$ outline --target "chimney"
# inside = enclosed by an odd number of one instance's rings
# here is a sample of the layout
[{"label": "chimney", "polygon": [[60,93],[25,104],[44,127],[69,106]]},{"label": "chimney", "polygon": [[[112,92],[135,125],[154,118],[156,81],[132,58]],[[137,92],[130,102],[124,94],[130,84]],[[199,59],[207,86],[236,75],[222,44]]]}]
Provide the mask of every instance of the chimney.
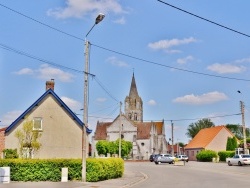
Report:
[{"label": "chimney", "polygon": [[51,81],[46,81],[46,91],[50,89],[54,90],[54,86],[55,84],[54,79],[49,80]]}]

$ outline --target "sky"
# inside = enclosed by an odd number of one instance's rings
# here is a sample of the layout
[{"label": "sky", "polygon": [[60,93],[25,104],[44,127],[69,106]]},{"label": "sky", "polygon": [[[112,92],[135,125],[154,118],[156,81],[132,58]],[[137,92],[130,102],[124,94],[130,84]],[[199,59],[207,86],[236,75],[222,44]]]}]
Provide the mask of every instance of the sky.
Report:
[{"label": "sky", "polygon": [[[166,128],[166,139],[171,138],[171,121],[174,127],[174,141],[186,143],[190,140],[186,134],[188,126],[203,118],[209,118],[216,125],[237,124],[242,125],[242,117],[240,113],[240,101],[244,101],[245,109],[245,125],[249,128],[250,90],[250,48],[249,44],[250,38],[249,12],[250,2],[244,1],[223,0],[219,1],[197,0],[135,0],[40,0],[0,0],[0,128],[8,126],[44,93],[46,80],[55,79],[55,93],[83,120],[83,86],[85,59],[84,55],[85,39],[90,42],[89,62],[90,66],[88,114],[89,127],[94,132],[97,121],[113,121],[119,114],[119,103],[124,104],[124,100],[128,96],[133,73],[135,77],[138,92],[143,101],[143,115],[144,121],[160,121],[164,120]],[[100,13],[106,14],[103,21],[94,26],[96,17]],[[124,112],[124,105],[122,105],[122,112]],[[86,37],[93,25],[94,27]]]}]

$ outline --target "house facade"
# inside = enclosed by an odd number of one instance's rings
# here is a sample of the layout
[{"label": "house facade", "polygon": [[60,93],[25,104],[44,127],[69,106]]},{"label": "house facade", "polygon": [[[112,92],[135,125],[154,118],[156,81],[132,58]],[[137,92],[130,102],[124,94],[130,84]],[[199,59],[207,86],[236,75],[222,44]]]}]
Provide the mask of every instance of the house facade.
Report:
[{"label": "house facade", "polygon": [[164,120],[160,121],[155,121],[143,122],[143,102],[141,98],[138,93],[134,75],[133,73],[129,95],[125,98],[124,105],[125,103],[124,109],[125,113],[120,113],[114,121],[110,122],[100,122],[98,121],[94,135],[92,138],[92,156],[98,156],[98,154],[95,146],[97,142],[101,140],[114,141],[120,138],[120,137],[126,141],[132,142],[133,146],[131,153],[131,158],[135,159],[139,159],[148,160],[150,155],[156,153],[167,153],[167,144],[165,136],[165,129]]},{"label": "house facade", "polygon": [[209,128],[201,129],[195,137],[185,146],[184,151],[185,149],[185,153],[189,158],[189,160],[193,161],[197,160],[196,155],[202,150],[212,150],[217,152],[220,151],[226,151],[227,140],[229,136],[230,138],[234,137],[234,135],[231,131],[224,126],[217,126]]},{"label": "house facade", "polygon": [[[41,145],[41,147],[39,151],[35,153],[32,153],[32,158],[40,158],[44,159],[53,158],[82,158],[82,127],[84,127],[83,123],[57,95],[54,91],[54,80],[46,81],[46,90],[44,94],[36,101],[8,127],[4,130],[4,148],[9,149],[17,149],[19,152],[20,145],[19,141],[15,135],[18,130],[23,130],[23,126],[25,122],[30,121],[33,123],[33,130],[38,132],[42,135],[38,140]],[[91,131],[86,127],[87,133],[91,133]]]}]

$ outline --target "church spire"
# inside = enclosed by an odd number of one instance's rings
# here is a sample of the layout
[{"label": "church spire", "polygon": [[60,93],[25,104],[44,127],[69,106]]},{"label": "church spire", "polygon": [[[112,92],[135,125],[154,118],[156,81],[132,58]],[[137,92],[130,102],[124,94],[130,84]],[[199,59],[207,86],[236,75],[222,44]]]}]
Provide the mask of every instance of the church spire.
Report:
[{"label": "church spire", "polygon": [[133,71],[133,73],[130,90],[129,94],[130,95],[125,98],[125,116],[129,119],[133,121],[143,122],[143,102],[141,98],[138,94],[138,93],[135,80],[134,73]]},{"label": "church spire", "polygon": [[138,96],[138,93],[135,80],[134,73],[133,71],[133,74],[131,84],[130,90],[129,97],[134,98]]}]

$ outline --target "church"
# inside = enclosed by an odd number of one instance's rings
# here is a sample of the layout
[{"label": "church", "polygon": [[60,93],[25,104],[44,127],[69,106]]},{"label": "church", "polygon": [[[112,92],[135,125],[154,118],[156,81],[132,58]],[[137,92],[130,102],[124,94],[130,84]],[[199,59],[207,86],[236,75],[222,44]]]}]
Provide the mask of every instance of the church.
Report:
[{"label": "church", "polygon": [[129,95],[125,97],[124,106],[124,113],[120,113],[113,122],[97,122],[96,129],[92,138],[92,156],[98,156],[98,154],[95,146],[97,142],[101,140],[112,141],[116,141],[120,137],[126,141],[130,141],[133,145],[130,157],[131,159],[148,160],[151,154],[167,153],[167,142],[165,136],[165,129],[164,120],[160,121],[151,121],[143,122],[143,102],[141,98],[138,93],[134,74],[133,72]]}]

